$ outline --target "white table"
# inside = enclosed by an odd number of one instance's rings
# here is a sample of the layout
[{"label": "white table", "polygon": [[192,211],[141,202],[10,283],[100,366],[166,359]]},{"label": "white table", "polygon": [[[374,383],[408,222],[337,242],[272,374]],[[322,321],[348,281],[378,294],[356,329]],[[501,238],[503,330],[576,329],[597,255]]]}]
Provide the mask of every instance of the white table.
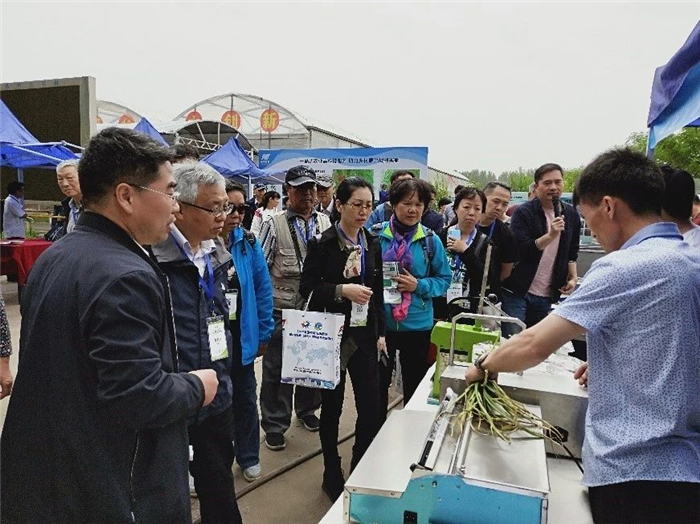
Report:
[{"label": "white table", "polygon": [[[548,457],[547,462],[550,484],[548,524],[589,524],[593,522],[588,501],[587,489],[580,484],[581,474],[572,460]],[[430,394],[432,385],[431,379],[434,373],[434,365],[427,373],[419,385],[415,393],[404,409],[415,411],[425,411],[437,413],[438,405],[428,404],[426,400]],[[340,497],[322,519],[319,524],[334,524],[349,523],[348,517],[344,515],[343,502],[343,497]],[[406,467],[410,466],[412,460],[408,460]]]}]

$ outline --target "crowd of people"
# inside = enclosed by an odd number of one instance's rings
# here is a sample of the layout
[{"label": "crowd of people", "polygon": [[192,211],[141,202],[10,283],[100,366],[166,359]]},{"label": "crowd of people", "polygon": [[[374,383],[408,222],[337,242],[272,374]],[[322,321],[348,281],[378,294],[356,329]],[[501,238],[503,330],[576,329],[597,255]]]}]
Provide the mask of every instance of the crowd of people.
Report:
[{"label": "crowd of people", "polygon": [[[468,382],[534,366],[573,337],[588,332],[590,362],[575,375],[590,386],[584,462],[595,522],[616,522],[632,505],[639,495],[655,503],[675,518],[700,517],[700,488],[700,405],[695,395],[700,384],[700,228],[691,222],[695,193],[692,176],[622,149],[602,154],[583,171],[575,191],[578,209],[561,201],[564,169],[550,162],[535,170],[531,199],[507,217],[512,192],[506,184],[492,181],[482,189],[457,186],[453,199],[437,201],[435,188],[409,171],[395,171],[378,196],[364,178],[348,177],[338,184],[305,166],[292,167],[285,174],[286,205],[280,210],[280,194],[259,183],[248,201],[245,187],[225,179],[184,145],[171,150],[132,130],[110,128],[93,137],[78,164],[69,161],[56,167],[65,219],[52,235],[56,243],[40,257],[30,274],[22,304],[21,355],[16,381],[9,372],[9,330],[0,347],[0,388],[11,399],[1,441],[0,506],[3,522],[190,521],[188,474],[192,475],[203,523],[242,521],[234,490],[233,463],[237,461],[247,482],[261,478],[260,444],[277,453],[284,449],[293,414],[308,432],[318,432],[325,462],[321,488],[333,502],[342,494],[346,477],[338,450],[338,430],[349,373],[357,412],[351,470],[355,468],[385,421],[397,359],[400,365],[404,403],[411,398],[430,366],[430,334],[437,320],[449,319],[458,310],[477,311],[479,296],[495,294],[506,313],[529,326],[522,334],[503,326],[506,343],[468,369]],[[340,356],[341,381],[334,389],[320,390],[281,382],[283,351],[282,309],[304,309],[344,314]],[[580,287],[577,268],[581,211],[608,256],[596,261]],[[262,356],[262,381],[258,399],[254,362]],[[387,293],[385,268],[393,268],[391,293]]]}]

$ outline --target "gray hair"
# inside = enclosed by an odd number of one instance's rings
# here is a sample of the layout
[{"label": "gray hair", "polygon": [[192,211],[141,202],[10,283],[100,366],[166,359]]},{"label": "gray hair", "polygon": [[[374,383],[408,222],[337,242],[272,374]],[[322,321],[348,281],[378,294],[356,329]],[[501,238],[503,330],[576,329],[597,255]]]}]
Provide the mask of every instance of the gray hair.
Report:
[{"label": "gray hair", "polygon": [[180,195],[179,199],[184,202],[194,203],[197,197],[200,186],[207,186],[216,185],[224,192],[226,186],[224,177],[207,164],[200,162],[179,164],[174,167],[173,174],[177,185],[176,189]]},{"label": "gray hair", "polygon": [[80,162],[76,159],[68,159],[70,160],[65,160],[60,162],[56,167],[56,172],[57,174],[63,169],[67,167],[75,167],[77,172],[79,163]]}]

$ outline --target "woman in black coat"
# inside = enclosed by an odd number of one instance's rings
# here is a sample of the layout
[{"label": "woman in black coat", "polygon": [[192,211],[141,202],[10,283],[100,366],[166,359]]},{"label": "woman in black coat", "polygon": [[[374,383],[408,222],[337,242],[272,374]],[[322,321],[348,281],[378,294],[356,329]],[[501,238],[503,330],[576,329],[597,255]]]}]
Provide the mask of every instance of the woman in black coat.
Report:
[{"label": "woman in black coat", "polygon": [[341,343],[341,381],[334,390],[322,390],[322,408],[320,422],[320,436],[324,458],[323,489],[333,502],[342,494],[344,483],[337,446],[339,422],[342,410],[347,369],[352,380],[357,412],[356,433],[351,465],[354,470],[381,426],[378,358],[381,352],[386,352],[381,250],[378,239],[365,230],[364,225],[372,209],[373,195],[371,185],[361,178],[353,177],[344,180],[336,190],[336,206],[341,218],[333,226],[310,241],[301,279],[300,292],[305,299],[311,295],[309,310],[344,314],[346,318]]},{"label": "woman in black coat", "polygon": [[485,295],[499,292],[500,269],[497,262],[496,247],[487,236],[477,228],[486,205],[486,197],[480,190],[469,187],[461,190],[455,197],[454,208],[456,215],[455,221],[437,233],[446,249],[452,275],[452,283],[446,297],[434,298],[435,317],[439,319],[447,319],[464,310],[457,306],[447,306],[450,301],[458,296],[469,297],[469,310],[475,313],[477,309],[486,263],[487,246],[493,247],[489,265]]}]

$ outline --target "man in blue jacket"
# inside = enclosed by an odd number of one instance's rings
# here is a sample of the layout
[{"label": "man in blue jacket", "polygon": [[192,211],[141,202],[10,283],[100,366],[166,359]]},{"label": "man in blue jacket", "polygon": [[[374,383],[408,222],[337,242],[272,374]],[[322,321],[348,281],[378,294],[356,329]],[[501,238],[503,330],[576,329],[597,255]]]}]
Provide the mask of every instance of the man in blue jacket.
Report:
[{"label": "man in blue jacket", "polygon": [[214,401],[189,419],[189,440],[194,452],[191,468],[203,523],[241,523],[241,517],[235,498],[232,469],[234,456],[233,445],[232,385],[230,376],[233,346],[227,302],[227,274],[231,257],[217,236],[221,233],[224,221],[231,208],[226,195],[224,178],[212,168],[202,163],[178,164],[173,174],[178,185],[180,210],[175,214],[176,220],[166,241],[153,247],[153,252],[161,268],[170,280],[180,367],[186,370],[214,369],[220,382]]},{"label": "man in blue jacket", "polygon": [[[241,223],[246,211],[244,187],[239,184],[228,181],[226,186],[229,203],[234,206],[224,225],[223,236],[227,239],[232,262],[228,272],[230,298],[236,297],[235,310],[231,322],[234,349],[231,371],[233,390],[232,408],[234,421],[234,443],[236,460],[243,471],[243,477],[251,483],[262,475],[259,458],[260,440],[260,426],[258,409],[257,386],[254,365],[255,357],[264,354],[274,329],[272,287],[269,273],[260,243],[253,234],[243,228]],[[230,310],[234,309],[232,299]]]},{"label": "man in blue jacket", "polygon": [[1,442],[1,519],[2,523],[30,522],[144,522],[181,523],[192,522],[187,482],[187,418],[212,401],[218,383],[211,369],[179,373],[167,279],[142,246],[166,240],[177,206],[169,151],[147,136],[127,129],[108,128],[92,138],[80,160],[81,183],[85,210],[73,232],[42,254],[29,275],[22,307],[19,368],[3,430]]}]

